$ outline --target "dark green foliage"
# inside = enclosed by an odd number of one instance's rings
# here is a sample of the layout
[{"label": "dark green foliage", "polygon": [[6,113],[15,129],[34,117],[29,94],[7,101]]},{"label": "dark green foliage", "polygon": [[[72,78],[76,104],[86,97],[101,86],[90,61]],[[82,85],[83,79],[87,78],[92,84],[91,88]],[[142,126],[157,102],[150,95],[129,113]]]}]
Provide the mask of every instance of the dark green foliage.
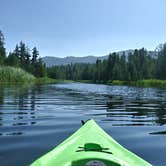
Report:
[{"label": "dark green foliage", "polygon": [[0,32],[0,65],[5,65],[17,67],[21,67],[21,68],[37,77],[44,77],[48,74],[46,74],[46,69],[45,65],[39,57],[38,59],[39,53],[36,47],[32,48],[32,54],[30,50],[22,41],[18,44],[17,44],[13,52],[9,53],[8,57],[7,55],[6,57],[6,52],[4,46],[4,37],[1,31]]},{"label": "dark green foliage", "polygon": [[13,53],[9,53],[8,57],[5,59],[5,64],[9,66],[19,67],[19,60],[17,56]]},{"label": "dark green foliage", "polygon": [[106,82],[113,82],[115,80],[119,80],[120,83],[125,81],[126,82],[142,80],[147,79],[166,79],[166,44],[162,45],[160,45],[160,49],[158,49],[158,52],[154,58],[154,54],[149,54],[146,50],[145,48],[137,49],[127,55],[126,56],[124,52],[121,56],[116,53],[109,54],[109,55],[108,59],[103,61],[99,60],[97,60],[95,64],[72,64],[64,66],[57,66],[51,67],[47,69],[48,73],[48,76],[54,78],[59,79],[82,80],[93,80],[93,82],[101,83]]},{"label": "dark green foliage", "polygon": [[160,79],[165,80],[166,78],[166,43],[162,45],[161,44],[158,52],[157,66],[156,64],[157,67],[156,76],[159,80]]},{"label": "dark green foliage", "polygon": [[46,69],[45,65],[39,57],[38,59],[39,53],[36,47],[35,46],[32,50],[32,54],[31,56],[30,49],[22,42],[20,42],[19,47],[17,44],[15,49],[13,53],[13,55],[14,53],[17,58],[18,56],[19,62],[19,66],[25,70],[33,74],[34,76],[39,77],[45,77],[46,75]]},{"label": "dark green foliage", "polygon": [[86,80],[91,80],[93,78],[93,74],[94,70],[93,69],[93,65],[89,65],[88,64],[84,65],[83,69],[79,71],[82,71],[80,72],[81,74],[79,79]]},{"label": "dark green foliage", "polygon": [[93,80],[96,82],[100,82],[102,79],[101,79],[102,65],[101,60],[98,60],[98,58],[95,65],[94,74]]},{"label": "dark green foliage", "polygon": [[6,51],[4,47],[4,37],[1,31],[0,32],[0,65],[3,65],[6,57]]},{"label": "dark green foliage", "polygon": [[46,75],[46,70],[45,63],[44,65],[41,58],[40,58],[34,63],[33,67],[32,65],[34,72],[33,70],[33,74],[37,77],[46,77],[47,73]]},{"label": "dark green foliage", "polygon": [[36,47],[35,46],[32,50],[32,61],[31,59],[32,64],[35,64],[37,61],[38,55],[39,57],[39,53]]}]

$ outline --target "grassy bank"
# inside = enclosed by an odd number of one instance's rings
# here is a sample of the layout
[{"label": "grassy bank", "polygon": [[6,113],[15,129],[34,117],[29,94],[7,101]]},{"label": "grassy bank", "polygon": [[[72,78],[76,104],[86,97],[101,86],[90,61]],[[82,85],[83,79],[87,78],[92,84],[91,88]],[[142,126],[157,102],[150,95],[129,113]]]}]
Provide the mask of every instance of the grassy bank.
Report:
[{"label": "grassy bank", "polygon": [[148,80],[144,80],[132,81],[118,81],[120,80],[109,81],[108,84],[117,85],[129,85],[133,86],[148,87],[155,87],[162,88],[166,88],[166,80],[165,80],[149,79]]},{"label": "grassy bank", "polygon": [[46,77],[42,77],[40,78],[36,78],[35,81],[36,84],[47,84],[56,83],[65,82],[63,80],[59,80]]},{"label": "grassy bank", "polygon": [[0,69],[0,83],[12,83],[31,82],[35,80],[35,77],[32,75],[28,73],[20,68],[11,67],[7,66],[1,66]]},{"label": "grassy bank", "polygon": [[112,80],[105,82],[94,82],[91,80],[79,80],[76,82],[87,83],[97,83],[101,84],[114,85],[127,85],[131,86],[146,87],[153,87],[162,88],[166,88],[166,80],[165,80],[149,79],[148,80],[144,80],[132,81],[126,81],[116,80],[110,81]]},{"label": "grassy bank", "polygon": [[142,80],[136,81],[135,85],[136,83],[136,86],[150,87],[153,87],[166,88],[166,80],[159,80],[155,79],[151,79],[149,80]]},{"label": "grassy bank", "polygon": [[107,84],[116,85],[127,85],[129,83],[126,81],[114,80],[112,81],[107,81]]},{"label": "grassy bank", "polygon": [[86,83],[94,83],[93,80],[78,80],[75,82]]},{"label": "grassy bank", "polygon": [[55,83],[62,82],[62,80],[57,80],[46,77],[38,78],[35,77],[31,74],[27,72],[20,68],[13,67],[7,66],[0,66],[0,83],[3,84],[27,84],[25,83],[30,84],[34,84],[34,83],[38,84]]}]

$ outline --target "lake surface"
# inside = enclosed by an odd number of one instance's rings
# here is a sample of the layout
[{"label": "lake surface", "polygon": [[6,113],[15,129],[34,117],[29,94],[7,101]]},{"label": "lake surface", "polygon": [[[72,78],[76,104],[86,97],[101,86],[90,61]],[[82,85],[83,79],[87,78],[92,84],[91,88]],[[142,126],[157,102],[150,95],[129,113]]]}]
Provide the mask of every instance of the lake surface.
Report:
[{"label": "lake surface", "polygon": [[73,83],[66,83],[62,84],[56,84],[27,86],[4,86],[0,85],[0,165],[5,166],[27,166],[34,160],[50,150],[73,133],[77,129],[81,126],[80,120],[86,120],[91,118],[95,119],[98,124],[115,139],[121,144],[156,166],[165,166],[166,160],[166,90],[151,88],[142,88],[123,86],[113,86],[93,84]]}]

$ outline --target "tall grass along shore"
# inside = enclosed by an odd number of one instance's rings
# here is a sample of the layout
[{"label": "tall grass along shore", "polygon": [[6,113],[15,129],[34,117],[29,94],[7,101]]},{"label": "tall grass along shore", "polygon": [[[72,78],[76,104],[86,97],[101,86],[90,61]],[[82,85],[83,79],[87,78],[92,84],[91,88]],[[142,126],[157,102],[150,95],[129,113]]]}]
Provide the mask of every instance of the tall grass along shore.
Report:
[{"label": "tall grass along shore", "polygon": [[30,74],[27,72],[20,68],[11,67],[7,66],[0,66],[0,83],[13,83],[30,82],[35,80],[35,77],[31,74]]},{"label": "tall grass along shore", "polygon": [[130,81],[121,81],[117,80],[109,81],[108,84],[117,85],[129,85],[133,86],[148,87],[155,87],[162,88],[166,88],[166,80],[150,79],[148,79],[146,80]]},{"label": "tall grass along shore", "polygon": [[62,80],[58,80],[46,77],[40,77],[38,78],[27,72],[20,68],[13,67],[7,66],[0,66],[0,82],[1,84],[20,83],[37,83],[35,84],[55,83],[62,82]]}]

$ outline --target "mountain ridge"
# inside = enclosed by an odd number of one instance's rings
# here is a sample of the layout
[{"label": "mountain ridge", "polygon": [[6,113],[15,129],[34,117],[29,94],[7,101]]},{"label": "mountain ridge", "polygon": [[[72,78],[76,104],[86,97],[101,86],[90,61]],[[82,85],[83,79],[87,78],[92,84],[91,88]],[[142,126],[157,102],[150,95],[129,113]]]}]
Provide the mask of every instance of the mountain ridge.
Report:
[{"label": "mountain ridge", "polygon": [[[46,56],[42,58],[43,62],[45,63],[47,67],[62,65],[65,65],[73,63],[73,64],[76,63],[87,63],[91,64],[96,62],[97,59],[102,60],[108,59],[108,56],[110,55],[99,56],[90,55],[82,57],[69,56],[61,58],[61,57]],[[124,52],[126,56],[130,53],[133,53],[134,51],[134,49],[130,49],[128,50],[115,52],[117,53],[121,56]],[[154,52],[152,51],[147,51],[152,54]]]}]

